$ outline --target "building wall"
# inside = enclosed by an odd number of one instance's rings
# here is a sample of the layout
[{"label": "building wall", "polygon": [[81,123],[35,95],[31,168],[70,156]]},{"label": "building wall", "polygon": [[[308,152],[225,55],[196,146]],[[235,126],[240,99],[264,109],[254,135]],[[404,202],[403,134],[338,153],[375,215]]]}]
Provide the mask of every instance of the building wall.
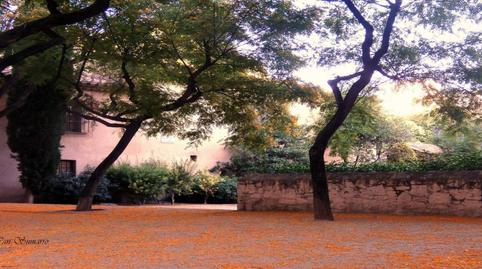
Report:
[{"label": "building wall", "polygon": [[[142,132],[138,133],[119,159],[120,162],[128,162],[133,164],[137,164],[149,160],[157,160],[162,161],[168,164],[175,160],[189,159],[191,155],[197,155],[197,160],[196,165],[198,169],[207,169],[212,167],[219,161],[224,162],[229,160],[230,155],[222,143],[223,138],[227,135],[226,129],[215,129],[210,140],[206,141],[200,146],[196,148],[190,147],[187,142],[171,137],[148,137]],[[61,144],[62,145],[61,152],[63,160],[75,160],[77,173],[81,172],[87,166],[95,166],[103,160],[114,147],[120,138],[121,134],[121,130],[116,128],[110,128],[98,123],[88,122],[87,133],[67,133],[62,137]],[[24,191],[18,179],[19,174],[16,161],[11,158],[11,153],[8,147],[7,142],[6,130],[7,120],[3,116],[0,120],[0,202],[22,202],[24,195]],[[0,103],[0,109],[5,104]]]},{"label": "building wall", "polygon": [[[482,171],[458,171],[454,172],[438,171],[437,172],[415,173],[380,172],[364,173],[328,173],[330,197],[334,212],[360,213],[409,214],[437,214],[482,217]],[[238,182],[238,210],[255,211],[287,210],[291,211],[312,211],[312,193],[311,178],[309,174],[249,174]]]},{"label": "building wall", "polygon": [[[7,121],[5,117],[1,117],[0,120],[0,202],[20,202],[23,200],[23,196],[24,192],[18,180],[19,173],[16,167],[17,165],[16,161],[11,158],[11,153],[9,149],[7,144],[7,140],[6,131]],[[2,101],[0,98],[0,108],[4,107],[3,106]]]}]

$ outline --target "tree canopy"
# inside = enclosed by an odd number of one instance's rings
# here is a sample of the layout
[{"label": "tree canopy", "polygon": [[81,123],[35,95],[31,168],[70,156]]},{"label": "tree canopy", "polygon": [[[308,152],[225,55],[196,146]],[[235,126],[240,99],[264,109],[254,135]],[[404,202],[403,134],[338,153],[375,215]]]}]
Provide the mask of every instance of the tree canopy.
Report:
[{"label": "tree canopy", "polygon": [[[108,126],[126,128],[124,136],[114,150],[98,168],[102,173],[122,152],[139,128],[150,134],[176,135],[194,142],[207,138],[214,126],[227,126],[231,133],[231,140],[253,140],[260,142],[261,134],[286,126],[274,122],[290,120],[285,104],[295,100],[315,102],[318,96],[316,88],[298,84],[291,76],[291,72],[302,65],[303,61],[295,52],[300,46],[295,37],[313,30],[319,10],[315,8],[297,9],[288,1],[237,1],[233,2],[188,0],[178,1],[147,1],[115,1],[101,21],[87,21],[78,30],[86,41],[78,43],[77,94],[73,99],[83,110],[82,114],[85,118],[98,121]],[[104,89],[105,98],[95,98],[81,87],[81,77],[88,72],[107,76],[113,83]],[[92,178],[99,177],[95,171]],[[88,185],[90,189],[95,190],[94,186]]]}]

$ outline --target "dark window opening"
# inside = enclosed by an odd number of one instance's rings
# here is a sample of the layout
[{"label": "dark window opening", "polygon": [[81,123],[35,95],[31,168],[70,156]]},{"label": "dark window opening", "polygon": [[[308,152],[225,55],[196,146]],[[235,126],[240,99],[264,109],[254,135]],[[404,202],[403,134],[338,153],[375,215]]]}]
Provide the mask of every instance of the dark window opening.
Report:
[{"label": "dark window opening", "polygon": [[60,175],[68,175],[75,176],[76,174],[76,161],[74,160],[61,160],[59,164],[57,174]]},{"label": "dark window opening", "polygon": [[194,162],[198,161],[197,160],[197,155],[190,155],[190,160]]},{"label": "dark window opening", "polygon": [[[65,128],[66,132],[79,133],[86,133],[87,131],[86,126],[87,128],[87,123],[82,117],[80,114],[78,114],[67,112],[66,115]],[[77,109],[71,107],[72,110]]]}]

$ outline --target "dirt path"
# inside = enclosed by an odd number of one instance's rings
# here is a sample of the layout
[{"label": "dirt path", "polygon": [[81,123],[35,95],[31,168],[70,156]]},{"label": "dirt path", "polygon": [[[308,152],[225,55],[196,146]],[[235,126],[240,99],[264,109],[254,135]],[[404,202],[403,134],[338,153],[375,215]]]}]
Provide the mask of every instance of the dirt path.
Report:
[{"label": "dirt path", "polygon": [[[7,204],[0,204],[0,268],[482,268],[482,218],[470,218],[421,216],[414,217],[353,214],[337,214],[335,222],[314,222],[310,213],[262,212],[233,212],[234,206],[210,206],[206,208],[197,205],[128,207],[112,206],[99,206],[97,211],[80,213],[71,211],[74,206]],[[17,244],[24,236],[26,240],[46,239],[49,243],[43,244]]]}]

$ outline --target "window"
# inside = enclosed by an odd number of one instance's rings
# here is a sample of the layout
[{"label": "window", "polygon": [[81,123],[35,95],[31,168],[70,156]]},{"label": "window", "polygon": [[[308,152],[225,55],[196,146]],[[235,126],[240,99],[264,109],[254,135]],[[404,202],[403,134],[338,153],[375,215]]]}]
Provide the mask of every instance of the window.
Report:
[{"label": "window", "polygon": [[74,176],[76,175],[76,161],[74,160],[61,160],[58,167],[58,172],[57,170],[58,175],[64,175],[66,174]]},{"label": "window", "polygon": [[197,161],[197,157],[199,156],[195,155],[190,155],[190,159],[192,162],[196,162]]},{"label": "window", "polygon": [[[66,113],[65,130],[66,132],[77,133],[87,133],[87,123],[82,117],[80,114],[77,114],[68,112]],[[74,107],[70,107],[71,110],[79,110]]]}]

